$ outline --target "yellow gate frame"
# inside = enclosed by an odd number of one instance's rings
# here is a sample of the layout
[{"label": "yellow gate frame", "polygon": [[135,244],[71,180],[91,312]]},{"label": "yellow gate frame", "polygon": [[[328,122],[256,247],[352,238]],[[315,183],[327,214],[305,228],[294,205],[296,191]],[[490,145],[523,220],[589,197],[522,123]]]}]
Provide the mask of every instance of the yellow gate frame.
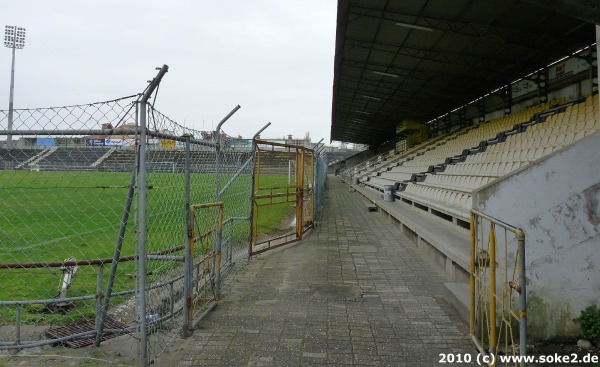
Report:
[{"label": "yellow gate frame", "polygon": [[[184,281],[185,285],[184,326],[183,333],[188,336],[190,331],[197,327],[204,317],[217,306],[220,298],[221,276],[221,248],[224,202],[215,202],[203,204],[189,205],[189,222],[185,261]],[[209,209],[216,208],[216,216],[213,227],[206,218],[197,218],[198,209]],[[209,236],[214,236],[214,246],[210,249],[202,243]],[[203,219],[204,228],[200,228],[197,219]],[[196,242],[200,242],[201,246],[200,251],[196,251]],[[206,212],[207,217],[213,214]]]},{"label": "yellow gate frame", "polygon": [[[496,366],[497,361],[496,356],[499,351],[507,355],[526,356],[527,335],[526,314],[525,235],[524,231],[478,211],[472,208],[471,213],[470,303],[470,335],[477,348],[485,357],[486,363],[490,366]],[[512,327],[518,323],[519,328],[518,337],[518,348],[515,342],[516,334]],[[497,238],[496,230],[503,231],[500,244]],[[517,298],[512,296],[515,290],[518,295],[518,306],[515,305]],[[509,239],[509,234],[514,234],[513,238]],[[513,309],[518,307],[518,313]],[[520,365],[515,361],[515,366]],[[486,237],[486,229],[489,233]],[[521,366],[526,365],[522,361]]]},{"label": "yellow gate frame", "polygon": [[[251,247],[250,254],[253,255],[291,243],[302,239],[303,233],[312,228],[314,221],[314,150],[301,146],[284,144],[255,139],[254,146],[256,155],[253,182],[252,195],[251,232]],[[296,223],[294,232],[258,241],[257,225],[261,206],[294,203],[295,207]],[[262,164],[261,155],[269,154],[269,152],[280,152],[285,150],[289,153],[295,153],[296,162],[295,173],[295,185],[263,187],[260,180]],[[276,148],[282,149],[277,151]]]}]

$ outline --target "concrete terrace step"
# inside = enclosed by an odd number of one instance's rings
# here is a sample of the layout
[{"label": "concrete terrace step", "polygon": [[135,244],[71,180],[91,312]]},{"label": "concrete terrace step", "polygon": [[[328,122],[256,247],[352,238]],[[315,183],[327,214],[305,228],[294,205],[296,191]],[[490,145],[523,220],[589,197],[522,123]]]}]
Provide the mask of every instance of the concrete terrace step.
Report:
[{"label": "concrete terrace step", "polygon": [[157,360],[157,365],[175,365],[179,367],[194,365],[242,366],[398,366],[427,367],[439,365],[440,353],[474,353],[474,347],[468,335],[468,328],[448,301],[449,295],[444,274],[402,234],[399,227],[390,225],[386,213],[366,211],[364,199],[356,192],[352,192],[336,177],[329,176],[326,200],[321,224],[307,233],[300,242],[255,256],[223,291],[223,297],[215,311],[209,315],[191,337],[177,342],[175,362],[167,363],[164,352]]},{"label": "concrete terrace step", "polygon": [[404,233],[422,250],[430,254],[439,266],[445,270],[451,281],[467,283],[470,260],[470,238],[469,231],[435,216],[400,201],[392,202],[386,202],[381,199],[379,191],[357,185],[351,186],[370,201],[378,206],[390,216],[399,222]]},{"label": "concrete terrace step", "polygon": [[469,323],[470,296],[469,284],[461,283],[445,283],[446,288],[449,290],[450,294],[447,299],[450,304],[455,308],[465,323]]}]

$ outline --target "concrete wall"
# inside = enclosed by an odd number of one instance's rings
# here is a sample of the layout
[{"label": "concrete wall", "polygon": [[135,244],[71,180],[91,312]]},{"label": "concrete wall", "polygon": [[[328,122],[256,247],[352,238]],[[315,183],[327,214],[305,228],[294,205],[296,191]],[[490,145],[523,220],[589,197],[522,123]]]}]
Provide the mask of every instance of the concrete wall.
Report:
[{"label": "concrete wall", "polygon": [[599,161],[600,131],[556,152],[550,156],[523,168],[502,180],[488,185],[475,192],[473,196],[473,206],[482,212],[525,230],[526,236],[526,252],[528,287],[528,312],[529,334],[535,338],[549,338],[557,336],[574,336],[578,330],[572,319],[578,316],[581,310],[590,304],[597,303],[600,292],[600,165]]}]

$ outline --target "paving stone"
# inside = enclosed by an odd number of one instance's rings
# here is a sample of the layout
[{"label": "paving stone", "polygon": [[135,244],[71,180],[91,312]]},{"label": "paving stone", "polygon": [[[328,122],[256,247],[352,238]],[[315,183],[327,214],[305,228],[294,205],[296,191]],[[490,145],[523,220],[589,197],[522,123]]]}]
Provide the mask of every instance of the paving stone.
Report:
[{"label": "paving stone", "polygon": [[201,324],[192,337],[182,340],[186,353],[181,356],[179,366],[211,365],[236,366],[437,366],[440,353],[475,353],[467,333],[467,328],[450,305],[445,302],[444,278],[434,264],[401,233],[398,226],[391,225],[384,214],[366,211],[360,197],[349,192],[337,177],[329,177],[327,198],[321,224],[310,232],[298,243],[256,256],[237,273],[235,282],[224,292],[221,304]]}]

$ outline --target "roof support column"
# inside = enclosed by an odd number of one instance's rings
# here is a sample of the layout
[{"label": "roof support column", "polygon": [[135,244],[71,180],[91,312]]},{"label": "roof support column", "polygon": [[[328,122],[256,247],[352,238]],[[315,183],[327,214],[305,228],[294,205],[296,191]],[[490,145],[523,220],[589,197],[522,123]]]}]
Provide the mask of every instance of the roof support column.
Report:
[{"label": "roof support column", "polygon": [[507,86],[502,89],[502,96],[504,104],[504,114],[507,115],[511,113],[512,103],[512,88],[509,86]]},{"label": "roof support column", "polygon": [[466,107],[464,106],[460,108],[458,112],[459,120],[459,127],[462,128],[466,127],[468,125],[466,117]]},{"label": "roof support column", "polygon": [[[593,92],[597,90],[598,84],[598,72],[597,53],[598,55],[597,48],[598,47],[596,44],[596,48],[590,48],[588,51],[582,58],[585,59],[589,66],[589,73],[590,91]],[[598,25],[596,28],[596,33],[598,36]]]},{"label": "roof support column", "polygon": [[430,125],[430,137],[434,137],[438,135],[439,131],[439,120],[437,119],[433,121],[432,121]]},{"label": "roof support column", "polygon": [[536,74],[536,75],[532,80],[536,83],[538,92],[538,98],[540,103],[546,103],[548,100],[548,68],[544,67],[542,71]]},{"label": "roof support column", "polygon": [[478,102],[477,101],[478,119],[478,123],[480,124],[484,122],[485,122],[486,109],[485,98],[480,98]]},{"label": "roof support column", "polygon": [[597,56],[600,52],[600,44],[599,46],[600,40],[600,25],[596,25],[596,58],[595,62],[596,66],[596,73],[595,84],[593,84],[594,89],[592,90],[597,90],[598,88],[598,77],[600,74],[600,66],[597,59]]},{"label": "roof support column", "polygon": [[443,118],[444,124],[444,131],[445,133],[449,133],[450,132],[451,124],[451,113],[447,113]]}]

